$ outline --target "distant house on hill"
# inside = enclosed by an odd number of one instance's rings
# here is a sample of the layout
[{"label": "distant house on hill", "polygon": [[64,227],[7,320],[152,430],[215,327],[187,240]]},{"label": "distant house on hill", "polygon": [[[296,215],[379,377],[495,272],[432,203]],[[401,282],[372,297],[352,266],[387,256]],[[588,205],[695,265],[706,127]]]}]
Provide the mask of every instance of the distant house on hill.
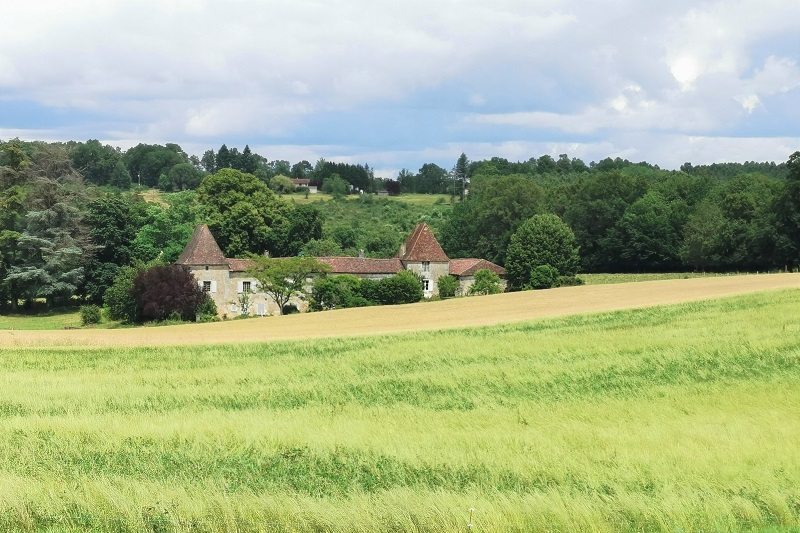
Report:
[{"label": "distant house on hill", "polygon": [[[317,257],[319,261],[330,266],[330,274],[348,274],[371,279],[382,279],[408,269],[420,277],[424,295],[427,299],[438,293],[437,282],[443,276],[450,274],[459,280],[459,292],[465,295],[474,282],[474,275],[478,270],[489,269],[504,278],[505,269],[484,259],[449,259],[427,224],[422,223],[417,225],[412,233],[402,245],[396,257],[388,259],[380,259],[360,257]],[[238,301],[241,294],[246,291],[251,293],[251,305],[250,312],[261,316],[278,314],[278,306],[269,296],[258,290],[256,280],[247,274],[251,262],[247,259],[226,258],[210,231],[207,225],[198,225],[177,263],[188,267],[204,291],[210,294],[217,306],[220,315],[240,313]],[[299,309],[304,310],[307,304],[301,301],[291,301]]]},{"label": "distant house on hill", "polygon": [[315,194],[319,191],[316,185],[312,185],[310,179],[295,178],[291,180],[292,184],[296,187],[305,187],[309,189],[309,193]]}]

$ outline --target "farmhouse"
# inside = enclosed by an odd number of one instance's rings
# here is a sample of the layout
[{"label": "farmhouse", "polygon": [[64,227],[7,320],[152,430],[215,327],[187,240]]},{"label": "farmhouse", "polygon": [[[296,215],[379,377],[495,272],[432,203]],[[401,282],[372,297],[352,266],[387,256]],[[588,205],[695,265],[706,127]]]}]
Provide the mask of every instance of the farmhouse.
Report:
[{"label": "farmhouse", "polygon": [[[449,259],[427,224],[420,223],[401,246],[396,258],[380,259],[361,257],[318,257],[319,261],[330,266],[330,274],[351,274],[362,278],[383,279],[408,269],[420,277],[424,296],[429,298],[438,293],[438,280],[443,276],[450,274],[459,280],[459,292],[465,295],[474,282],[475,272],[484,269],[492,270],[503,278],[506,272],[502,267],[483,259]],[[249,276],[250,261],[246,259],[226,258],[206,224],[197,227],[177,262],[188,267],[204,291],[211,295],[221,315],[234,315],[241,312],[239,301],[244,292],[250,293],[250,312],[261,316],[279,314],[278,306],[269,296],[258,289],[256,280]],[[293,299],[292,304],[302,311],[307,307],[307,302]]]}]

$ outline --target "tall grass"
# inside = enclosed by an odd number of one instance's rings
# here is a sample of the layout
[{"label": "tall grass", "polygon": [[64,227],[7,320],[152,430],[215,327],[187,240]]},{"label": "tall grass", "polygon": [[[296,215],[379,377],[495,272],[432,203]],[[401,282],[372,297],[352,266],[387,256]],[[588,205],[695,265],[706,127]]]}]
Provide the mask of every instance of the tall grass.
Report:
[{"label": "tall grass", "polygon": [[709,302],[567,318],[507,326],[393,336],[252,345],[163,348],[0,350],[0,530],[208,531],[285,530],[300,531],[465,530],[473,507],[473,531],[726,531],[800,526],[800,389],[800,291],[786,291]]}]

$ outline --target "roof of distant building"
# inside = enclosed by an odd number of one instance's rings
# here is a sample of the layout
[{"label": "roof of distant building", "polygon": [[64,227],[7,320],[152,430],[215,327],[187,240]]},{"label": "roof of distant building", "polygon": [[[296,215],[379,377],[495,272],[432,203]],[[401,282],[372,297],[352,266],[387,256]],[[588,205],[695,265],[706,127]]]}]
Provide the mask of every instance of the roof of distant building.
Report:
[{"label": "roof of distant building", "polygon": [[196,227],[194,232],[187,245],[177,260],[177,264],[190,265],[226,265],[228,262],[206,224],[201,224]]},{"label": "roof of distant building", "polygon": [[469,258],[465,259],[454,259],[450,260],[449,269],[449,274],[460,277],[473,275],[479,270],[486,269],[494,272],[501,276],[505,276],[506,272],[504,268],[489,261],[482,259]]},{"label": "roof of distant building", "polygon": [[400,260],[405,261],[415,261],[446,262],[450,260],[441,247],[432,231],[428,225],[424,223],[419,223],[412,233],[401,247],[400,251],[398,255]]},{"label": "roof of distant building", "polygon": [[355,257],[319,257],[316,259],[329,266],[332,274],[396,274],[403,270],[402,263],[398,258],[382,259]]}]

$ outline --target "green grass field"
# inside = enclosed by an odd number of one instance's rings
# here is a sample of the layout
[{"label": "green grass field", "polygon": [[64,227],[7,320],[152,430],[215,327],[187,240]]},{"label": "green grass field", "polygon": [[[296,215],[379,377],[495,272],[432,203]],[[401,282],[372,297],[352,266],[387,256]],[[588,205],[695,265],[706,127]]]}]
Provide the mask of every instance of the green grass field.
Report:
[{"label": "green grass field", "polygon": [[590,285],[647,281],[678,279],[684,279],[714,277],[721,276],[727,274],[717,273],[677,272],[679,273],[649,273],[627,274],[590,274],[582,273],[577,276],[584,280],[585,284]]},{"label": "green grass field", "polygon": [[800,292],[792,290],[675,306],[556,319],[519,325],[390,336],[253,345],[147,349],[8,349],[0,353],[0,530],[203,531],[466,531],[471,507],[473,531],[697,531],[780,530],[800,526]]},{"label": "green grass field", "polygon": [[[451,198],[449,195],[431,194],[413,194],[409,193],[396,196],[375,196],[376,200],[384,199],[422,206],[430,206],[444,203],[449,204]],[[283,194],[282,198],[299,203],[308,203],[332,200],[333,196],[323,193],[309,194],[307,199],[305,193],[295,193],[293,194]],[[356,201],[361,198],[357,195],[350,195],[345,197],[348,201]]]},{"label": "green grass field", "polygon": [[72,328],[81,326],[81,322],[80,313],[76,310],[37,314],[26,314],[0,315],[0,330],[46,330]]}]

